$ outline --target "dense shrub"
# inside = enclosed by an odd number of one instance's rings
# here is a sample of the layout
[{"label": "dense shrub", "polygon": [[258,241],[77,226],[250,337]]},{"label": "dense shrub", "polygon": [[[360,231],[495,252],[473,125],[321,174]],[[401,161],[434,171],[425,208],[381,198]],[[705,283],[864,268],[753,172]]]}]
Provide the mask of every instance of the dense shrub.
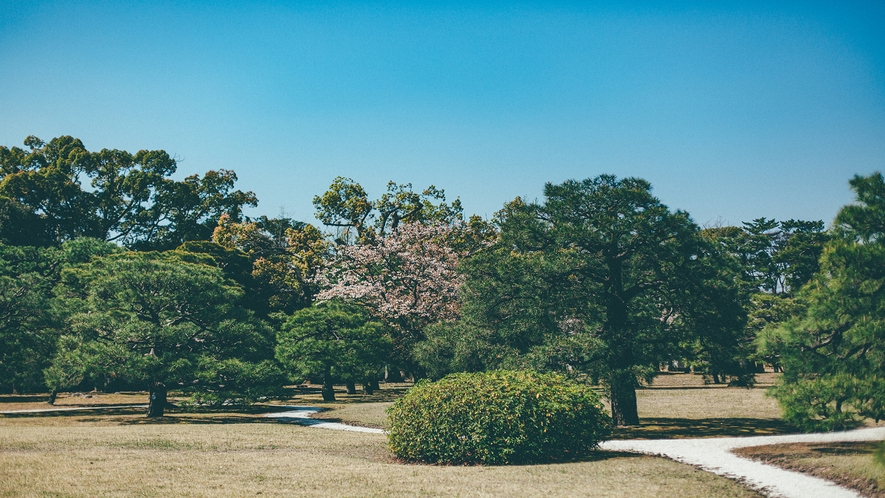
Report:
[{"label": "dense shrub", "polygon": [[390,425],[388,436],[389,449],[402,459],[451,464],[475,463],[484,464],[507,464],[530,463],[574,459],[585,455],[597,448],[598,442],[609,434],[609,417],[604,411],[597,394],[587,386],[575,384],[558,375],[521,371],[493,371],[482,373],[452,374],[436,382],[420,382],[388,409]]}]

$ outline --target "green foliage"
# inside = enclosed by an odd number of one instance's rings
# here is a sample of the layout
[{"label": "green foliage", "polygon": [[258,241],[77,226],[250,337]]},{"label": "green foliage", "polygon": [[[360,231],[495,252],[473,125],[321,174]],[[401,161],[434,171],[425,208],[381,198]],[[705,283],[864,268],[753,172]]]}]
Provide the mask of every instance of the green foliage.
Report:
[{"label": "green foliage", "polygon": [[388,435],[389,448],[399,457],[409,460],[449,464],[517,464],[569,460],[586,456],[609,434],[608,418],[595,392],[587,386],[571,383],[555,374],[539,374],[528,371],[493,371],[482,373],[452,374],[436,382],[421,381],[388,409],[390,424]]},{"label": "green foliage", "polygon": [[65,327],[56,309],[56,301],[53,297],[53,289],[58,282],[62,269],[120,250],[116,245],[88,238],[81,238],[63,243],[59,248],[0,245],[0,391],[17,391],[32,392],[45,389],[43,370],[48,367],[55,350],[57,338]]},{"label": "green foliage", "polygon": [[784,381],[768,392],[777,398],[783,410],[783,418],[788,422],[807,431],[827,431],[851,429],[860,425],[863,411],[863,403],[859,398],[864,398],[869,402],[875,401],[869,394],[877,391],[880,400],[885,399],[885,385],[880,381],[867,382],[850,374],[842,372],[823,375],[815,373],[785,376]]},{"label": "green foliage", "polygon": [[42,386],[42,370],[53,350],[55,335],[49,310],[51,300],[52,276],[50,268],[57,256],[55,251],[30,247],[16,247],[0,245],[0,391],[32,391]]},{"label": "green foliage", "polygon": [[740,261],[744,275],[743,279],[755,289],[772,294],[792,294],[811,279],[819,269],[818,261],[822,253],[823,247],[829,236],[824,230],[824,223],[820,221],[810,221],[796,220],[778,221],[774,219],[759,218],[749,222],[744,222],[742,227],[718,227],[705,230],[716,238]]},{"label": "green foliage", "polygon": [[313,197],[313,203],[317,210],[315,215],[324,225],[334,227],[337,231],[335,238],[338,243],[348,245],[368,242],[393,230],[401,223],[444,223],[449,224],[462,219],[462,209],[460,200],[456,199],[450,203],[446,203],[444,190],[431,185],[419,193],[414,191],[411,184],[398,184],[388,181],[387,190],[378,200],[371,201],[363,187],[350,178],[336,177],[326,193]]},{"label": "green foliage", "polygon": [[247,291],[250,307],[260,315],[265,316],[272,312],[281,313],[292,313],[310,305],[317,291],[316,273],[327,255],[329,244],[318,229],[311,225],[286,218],[272,219],[263,216],[256,222],[236,222],[226,215],[222,215],[213,234],[214,244],[242,256],[247,264],[246,279],[242,284]]},{"label": "green foliage", "polygon": [[29,149],[0,147],[0,241],[17,245],[54,245],[83,236],[117,242],[138,249],[171,249],[188,240],[204,240],[209,238],[220,216],[225,213],[236,219],[241,218],[243,206],[257,204],[254,194],[233,189],[237,176],[230,170],[209,171],[202,177],[192,175],[179,182],[170,178],[176,171],[176,161],[164,151],[140,151],[134,154],[125,151],[105,149],[97,152],[89,152],[80,140],[69,136],[61,136],[46,143],[35,137],[28,137],[24,143]]},{"label": "green foliage", "polygon": [[118,379],[140,383],[152,390],[169,387],[214,394],[217,399],[224,397],[240,397],[252,399],[276,390],[282,377],[272,369],[273,347],[273,331],[238,304],[243,291],[232,282],[225,280],[220,270],[211,266],[186,262],[170,254],[125,252],[98,258],[86,264],[73,267],[62,273],[63,284],[57,291],[59,301],[66,314],[70,333],[62,337],[51,368],[47,370],[47,380],[53,389],[70,387],[85,379],[98,383]]},{"label": "green foliage", "polygon": [[331,384],[333,379],[356,382],[367,382],[376,380],[390,353],[391,342],[384,326],[370,317],[361,307],[332,301],[300,310],[289,318],[278,333],[276,357],[287,368],[291,379],[298,382],[311,377],[323,377],[327,392],[331,393]]},{"label": "green foliage", "polygon": [[493,332],[488,329],[474,326],[464,320],[438,322],[425,328],[425,339],[417,343],[413,352],[414,359],[423,367],[428,378],[436,380],[455,372],[477,372],[485,370],[492,366],[501,366],[503,361],[516,355],[515,351],[490,336]]},{"label": "green foliage", "polygon": [[[529,204],[517,198],[496,215],[500,233],[497,242],[469,258],[460,268],[468,276],[462,290],[462,325],[445,325],[429,331],[429,340],[416,351],[435,374],[465,369],[528,368],[582,374],[607,385],[613,400],[613,416],[618,424],[638,424],[635,393],[640,378],[648,378],[661,362],[684,357],[690,349],[716,365],[718,374],[729,373],[746,342],[741,335],[744,325],[743,296],[732,282],[735,271],[715,247],[700,236],[698,228],[685,212],[672,212],[651,194],[648,182],[635,178],[618,179],[609,174],[595,178],[545,186],[546,202]],[[452,326],[467,332],[464,336]]]},{"label": "green foliage", "polygon": [[763,354],[771,354],[773,346],[781,357],[784,373],[781,384],[772,391],[783,407],[786,419],[807,430],[830,430],[850,427],[857,424],[861,418],[885,419],[885,294],[885,181],[880,173],[866,177],[856,176],[851,182],[860,203],[843,208],[837,217],[834,237],[827,245],[821,260],[821,272],[801,290],[798,296],[800,314],[766,331]]}]

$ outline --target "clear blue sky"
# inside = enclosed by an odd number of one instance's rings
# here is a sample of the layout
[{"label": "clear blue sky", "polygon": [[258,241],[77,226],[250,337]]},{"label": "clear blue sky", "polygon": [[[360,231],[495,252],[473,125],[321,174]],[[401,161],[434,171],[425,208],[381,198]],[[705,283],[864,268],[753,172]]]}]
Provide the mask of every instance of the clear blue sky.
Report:
[{"label": "clear blue sky", "polygon": [[539,198],[544,184],[606,173],[649,179],[664,204],[689,211],[697,222],[738,223],[758,217],[832,220],[839,207],[851,201],[847,179],[885,168],[885,2],[636,2],[488,2],[164,2],[24,2],[5,0],[0,6],[0,145],[19,145],[31,133],[46,140],[64,134],[81,138],[89,149],[163,149],[178,157],[180,176],[224,167],[238,172],[238,188],[255,191],[261,203],[251,214],[277,215],[282,207],[293,218],[313,221],[312,199],[338,175],[353,177],[377,197],[388,180],[443,187],[451,199],[459,195],[467,212],[490,216],[513,197]]}]

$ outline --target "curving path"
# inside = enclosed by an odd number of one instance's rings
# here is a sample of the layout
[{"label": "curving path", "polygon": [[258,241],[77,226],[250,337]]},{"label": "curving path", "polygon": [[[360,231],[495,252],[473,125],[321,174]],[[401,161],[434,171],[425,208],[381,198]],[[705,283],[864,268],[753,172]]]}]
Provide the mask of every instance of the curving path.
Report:
[{"label": "curving path", "polygon": [[839,486],[826,480],[740,457],[730,451],[735,448],[786,443],[839,442],[854,441],[882,441],[885,437],[885,426],[842,432],[814,434],[692,439],[650,440],[624,440],[608,441],[601,444],[601,448],[607,450],[636,452],[667,457],[676,461],[693,465],[707,471],[738,480],[772,497],[799,498],[854,498],[862,496],[856,492]]},{"label": "curving path", "polygon": [[[770,497],[797,498],[857,498],[861,496],[855,491],[841,487],[829,481],[744,458],[730,452],[735,448],[786,443],[836,442],[857,441],[885,441],[885,426],[842,432],[815,434],[783,435],[746,437],[677,439],[654,440],[616,440],[603,442],[599,447],[604,450],[634,452],[666,457],[676,461],[689,464],[719,475],[738,480]],[[290,411],[266,414],[265,416],[317,428],[373,433],[384,433],[381,429],[364,428],[310,418],[313,414],[321,412],[320,408],[305,406],[289,406]]]}]

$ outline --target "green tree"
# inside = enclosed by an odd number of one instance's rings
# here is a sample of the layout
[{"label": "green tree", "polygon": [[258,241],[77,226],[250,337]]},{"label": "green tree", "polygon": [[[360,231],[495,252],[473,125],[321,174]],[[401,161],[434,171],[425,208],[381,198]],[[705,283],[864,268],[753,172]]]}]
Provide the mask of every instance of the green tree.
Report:
[{"label": "green tree", "polygon": [[[759,218],[738,227],[731,226],[706,228],[701,232],[717,249],[723,258],[737,260],[740,270],[732,276],[749,299],[745,306],[749,316],[748,325],[744,333],[746,345],[752,341],[768,343],[773,346],[777,341],[763,330],[790,317],[799,304],[795,302],[795,294],[819,269],[819,259],[829,235],[824,230],[824,222],[795,220],[779,221],[773,219]],[[760,361],[772,365],[776,370],[780,370],[779,357],[775,349],[769,349],[767,354],[752,354],[752,348],[742,348],[746,355],[740,361],[744,363]]]},{"label": "green tree", "polygon": [[390,338],[382,324],[374,320],[360,307],[332,301],[300,310],[290,317],[279,332],[276,353],[278,360],[287,367],[293,380],[299,381],[314,376],[320,376],[323,380],[322,394],[324,401],[334,401],[333,381],[337,379],[349,382],[363,382],[368,384],[376,379],[390,352],[391,344]]},{"label": "green tree", "polygon": [[203,177],[192,175],[179,182],[169,178],[176,170],[176,162],[164,151],[140,151],[134,154],[125,151],[105,149],[98,152],[89,152],[80,140],[69,136],[58,137],[46,143],[32,135],[24,141],[28,149],[0,147],[0,238],[9,243],[19,245],[54,245],[83,236],[117,242],[142,249],[171,249],[188,240],[207,240],[223,212],[239,220],[244,205],[256,205],[255,194],[232,189],[237,176],[229,170],[209,171]]},{"label": "green tree", "polygon": [[201,393],[203,398],[218,401],[241,398],[250,399],[278,388],[282,379],[273,361],[273,333],[263,322],[256,320],[237,304],[243,293],[238,286],[224,279],[221,270],[210,266],[185,262],[173,256],[159,253],[124,253],[103,257],[65,271],[59,295],[69,313],[67,320],[71,333],[62,337],[52,366],[47,371],[47,381],[53,389],[76,385],[85,378],[119,378],[141,383],[149,390],[149,418],[165,414],[167,389],[178,388]]},{"label": "green tree", "polygon": [[[544,370],[552,369],[585,375],[606,385],[612,404],[612,417],[617,426],[638,424],[635,390],[640,379],[653,376],[661,362],[682,356],[687,339],[715,326],[721,332],[719,341],[734,341],[733,329],[743,329],[739,295],[721,281],[714,253],[699,235],[699,230],[685,212],[672,212],[650,193],[650,185],[643,180],[605,175],[592,179],[545,185],[545,203],[531,205],[517,199],[499,213],[500,236],[497,243],[465,262],[466,280],[462,316],[468,323],[470,345],[450,348],[469,361],[484,363],[484,368],[526,366]],[[445,324],[428,330],[431,341],[448,334]],[[433,351],[420,351],[425,358]]]},{"label": "green tree", "polygon": [[849,182],[857,196],[857,203],[842,208],[837,216],[832,240],[827,244],[821,259],[821,271],[800,291],[801,313],[772,329],[766,347],[776,346],[784,367],[782,382],[773,392],[782,405],[786,419],[804,428],[829,430],[852,426],[862,417],[885,418],[885,282],[885,182],[880,172],[867,176],[856,176]]},{"label": "green tree", "polygon": [[313,225],[284,218],[274,219],[262,217],[257,222],[236,222],[226,215],[222,215],[212,237],[217,244],[246,256],[251,262],[250,300],[254,302],[256,312],[263,315],[273,312],[292,313],[311,304],[318,290],[313,278],[324,263],[329,251],[329,244],[321,232]]},{"label": "green tree", "polygon": [[363,187],[350,178],[336,177],[328,191],[321,195],[314,197],[313,202],[317,210],[316,216],[323,224],[336,229],[335,240],[342,245],[352,245],[370,242],[377,236],[383,236],[403,223],[449,224],[462,220],[461,202],[457,199],[447,204],[444,191],[432,185],[419,193],[415,192],[411,184],[397,184],[391,181],[387,186],[387,192],[375,201],[371,201]]},{"label": "green tree", "polygon": [[0,380],[0,389],[7,392],[32,391],[42,386],[42,370],[53,350],[56,337],[53,333],[51,315],[48,311],[50,307],[53,267],[56,263],[56,256],[51,249],[28,247],[0,246]]},{"label": "green tree", "polygon": [[119,250],[115,245],[88,238],[82,238],[62,244],[61,248],[0,245],[0,391],[35,391],[44,389],[43,369],[47,368],[54,353],[57,339],[64,327],[55,311],[53,289],[59,280],[62,269]]}]

